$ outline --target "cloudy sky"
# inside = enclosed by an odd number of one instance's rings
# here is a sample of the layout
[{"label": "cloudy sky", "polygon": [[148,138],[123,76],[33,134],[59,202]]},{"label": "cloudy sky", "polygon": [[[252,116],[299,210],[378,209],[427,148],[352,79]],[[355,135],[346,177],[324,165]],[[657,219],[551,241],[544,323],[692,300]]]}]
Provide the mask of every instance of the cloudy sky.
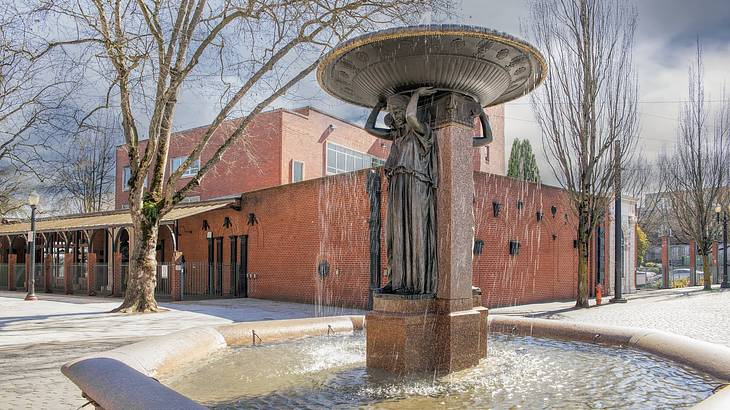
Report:
[{"label": "cloudy sky", "polygon": [[[681,102],[687,98],[687,72],[695,53],[695,42],[699,35],[704,51],[706,97],[712,108],[719,107],[723,86],[730,76],[730,7],[727,0],[626,0],[635,2],[639,13],[634,59],[636,63],[640,89],[639,106],[641,126],[640,146],[645,157],[651,159],[664,149],[670,149],[675,139]],[[460,18],[454,22],[484,26],[520,36],[520,22],[527,18],[526,0],[462,0],[459,10]],[[550,183],[555,181],[545,163],[540,134],[527,98],[506,105],[506,144],[509,148],[514,138],[529,138],[538,154],[544,181]],[[297,90],[298,100],[280,100],[278,106],[299,106],[309,104],[336,115],[359,123],[365,120],[367,113],[362,109],[335,101],[321,92],[312,75]],[[182,98],[177,117],[177,130],[205,124],[213,118],[214,112],[208,112],[201,103],[199,95],[193,98]]]}]

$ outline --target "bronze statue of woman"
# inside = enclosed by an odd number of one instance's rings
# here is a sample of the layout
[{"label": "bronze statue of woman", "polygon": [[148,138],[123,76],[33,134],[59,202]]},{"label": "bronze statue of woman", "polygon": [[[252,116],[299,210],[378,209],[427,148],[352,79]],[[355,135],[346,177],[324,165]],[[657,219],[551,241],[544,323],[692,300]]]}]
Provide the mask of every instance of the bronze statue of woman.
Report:
[{"label": "bronze statue of woman", "polygon": [[435,292],[437,267],[436,250],[436,231],[435,192],[437,185],[437,156],[434,137],[429,125],[419,120],[417,116],[418,97],[434,94],[433,90],[425,87],[417,90],[410,97],[400,94],[393,95],[387,99],[388,114],[384,120],[390,129],[375,128],[375,121],[384,104],[380,102],[373,110],[364,128],[377,137],[393,141],[388,158],[384,166],[385,174],[388,179],[388,210],[386,220],[386,245],[390,283],[382,290],[389,293],[410,294],[430,294]]},{"label": "bronze statue of woman", "polygon": [[[366,131],[379,138],[393,141],[389,156],[384,166],[385,174],[388,179],[388,205],[386,221],[386,246],[390,282],[381,290],[385,293],[408,294],[432,294],[436,292],[437,277],[436,224],[436,191],[438,183],[438,155],[435,138],[429,125],[418,118],[417,113],[419,97],[433,95],[436,91],[429,87],[423,87],[416,90],[410,97],[400,94],[390,96],[386,102],[380,101],[373,109],[365,126]],[[492,135],[486,114],[480,109],[478,114],[482,124],[482,136],[474,139],[473,146],[482,146],[492,141]],[[384,120],[389,129],[375,127],[379,113],[386,105],[389,113]]]}]

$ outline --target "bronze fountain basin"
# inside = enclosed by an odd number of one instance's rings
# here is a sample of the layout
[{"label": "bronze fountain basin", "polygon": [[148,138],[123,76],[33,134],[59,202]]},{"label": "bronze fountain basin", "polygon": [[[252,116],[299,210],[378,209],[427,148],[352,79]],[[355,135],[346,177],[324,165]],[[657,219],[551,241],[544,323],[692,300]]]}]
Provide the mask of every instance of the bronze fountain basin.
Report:
[{"label": "bronze fountain basin", "polygon": [[424,86],[434,87],[438,90],[457,92],[471,97],[483,107],[498,105],[523,96],[538,86],[547,76],[547,66],[542,55],[530,44],[513,36],[481,27],[460,25],[421,25],[388,29],[363,35],[344,42],[327,54],[318,67],[317,78],[322,88],[335,97],[359,106],[372,107],[381,99],[397,93],[405,92]]}]

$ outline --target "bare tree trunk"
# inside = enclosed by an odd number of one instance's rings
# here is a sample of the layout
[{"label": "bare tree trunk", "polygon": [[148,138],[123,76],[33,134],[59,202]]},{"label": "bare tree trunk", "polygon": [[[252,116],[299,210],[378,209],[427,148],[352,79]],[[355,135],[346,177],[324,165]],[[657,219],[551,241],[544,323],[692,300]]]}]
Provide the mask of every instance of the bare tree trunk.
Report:
[{"label": "bare tree trunk", "polygon": [[583,308],[589,307],[588,295],[589,293],[589,276],[588,272],[589,264],[588,260],[590,235],[585,234],[589,224],[588,215],[584,206],[583,211],[579,216],[579,223],[577,231],[578,235],[578,267],[577,288],[578,290],[576,302],[576,307]]},{"label": "bare tree trunk", "polygon": [[154,296],[156,284],[156,273],[157,269],[156,250],[159,228],[159,223],[149,224],[133,215],[134,221],[134,232],[140,236],[135,238],[134,245],[130,253],[129,274],[127,280],[127,287],[122,305],[112,311],[114,312],[133,313],[155,312],[159,309]]},{"label": "bare tree trunk", "polygon": [[707,255],[703,255],[703,274],[704,290],[711,290],[711,283],[710,260],[710,256],[706,254]]}]

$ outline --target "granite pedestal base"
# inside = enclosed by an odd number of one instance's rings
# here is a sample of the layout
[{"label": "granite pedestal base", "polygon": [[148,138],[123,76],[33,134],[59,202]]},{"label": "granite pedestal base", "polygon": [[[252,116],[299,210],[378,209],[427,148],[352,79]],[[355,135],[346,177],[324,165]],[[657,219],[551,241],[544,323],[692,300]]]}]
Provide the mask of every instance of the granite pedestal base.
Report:
[{"label": "granite pedestal base", "polygon": [[366,358],[368,368],[384,370],[391,373],[401,374],[422,372],[427,373],[445,374],[475,366],[487,353],[487,322],[488,310],[483,307],[473,307],[472,299],[466,299],[460,305],[469,308],[460,310],[448,310],[453,304],[432,297],[415,297],[392,295],[375,295],[373,309],[366,317]]}]

